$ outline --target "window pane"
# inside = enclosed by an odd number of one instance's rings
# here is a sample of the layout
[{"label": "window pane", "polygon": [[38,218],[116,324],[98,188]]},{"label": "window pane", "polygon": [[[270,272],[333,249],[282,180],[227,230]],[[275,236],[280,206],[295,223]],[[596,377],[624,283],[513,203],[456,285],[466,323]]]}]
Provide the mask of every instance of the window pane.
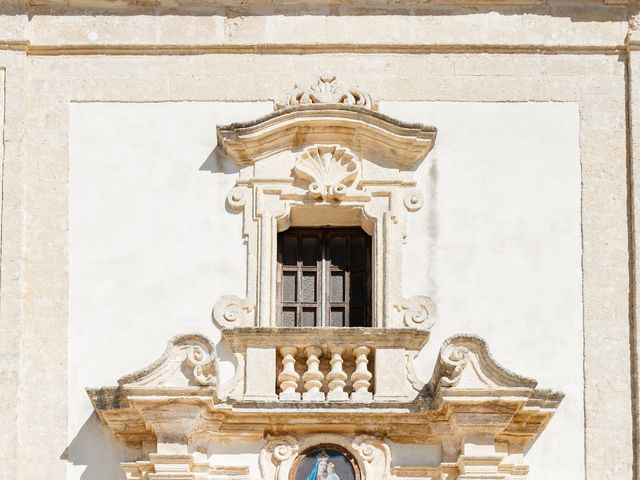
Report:
[{"label": "window pane", "polygon": [[302,314],[302,322],[301,327],[312,327],[316,326],[316,308],[304,308]]},{"label": "window pane", "polygon": [[363,266],[365,262],[366,250],[365,240],[364,236],[354,236],[351,240],[351,266],[356,267]]},{"label": "window pane", "polygon": [[340,302],[344,301],[344,272],[331,272],[331,295],[330,300],[334,302]]},{"label": "window pane", "polygon": [[282,287],[282,300],[285,302],[296,302],[296,272],[283,272]]},{"label": "window pane", "polygon": [[352,272],[350,275],[350,304],[360,305],[364,304],[365,295],[365,291],[364,272]]},{"label": "window pane", "polygon": [[318,259],[318,241],[317,237],[302,237],[302,258],[304,266],[316,266]]},{"label": "window pane", "polygon": [[288,235],[283,237],[282,246],[282,261],[284,265],[296,265],[297,261],[297,236]]},{"label": "window pane", "polygon": [[330,327],[341,327],[345,326],[344,317],[345,317],[343,308],[331,308],[330,317]]},{"label": "window pane", "polygon": [[302,302],[311,303],[316,301],[316,272],[303,272],[302,283]]},{"label": "window pane", "polygon": [[334,236],[329,238],[329,256],[332,265],[339,266],[344,266],[346,259],[346,239],[347,238],[343,237]]},{"label": "window pane", "polygon": [[364,317],[364,309],[360,308],[350,308],[350,312],[349,325],[351,327],[361,327],[365,326]]},{"label": "window pane", "polygon": [[293,308],[284,308],[282,314],[282,326],[285,327],[295,327],[296,325],[295,318],[296,320],[296,309],[295,307]]}]

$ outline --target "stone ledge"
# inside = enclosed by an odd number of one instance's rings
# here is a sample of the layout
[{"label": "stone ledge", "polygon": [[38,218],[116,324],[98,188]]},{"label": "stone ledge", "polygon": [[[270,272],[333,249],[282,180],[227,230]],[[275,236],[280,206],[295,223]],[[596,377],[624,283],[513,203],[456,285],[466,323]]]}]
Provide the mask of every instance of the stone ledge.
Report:
[{"label": "stone ledge", "polygon": [[381,348],[400,347],[410,350],[420,350],[429,339],[429,331],[407,328],[337,328],[333,327],[313,328],[257,327],[243,327],[232,329],[222,329],[222,339],[235,349],[244,348],[248,346],[257,347],[274,347],[282,345],[290,345],[298,347],[305,347],[309,345],[324,345],[328,344],[339,345],[361,345]]}]

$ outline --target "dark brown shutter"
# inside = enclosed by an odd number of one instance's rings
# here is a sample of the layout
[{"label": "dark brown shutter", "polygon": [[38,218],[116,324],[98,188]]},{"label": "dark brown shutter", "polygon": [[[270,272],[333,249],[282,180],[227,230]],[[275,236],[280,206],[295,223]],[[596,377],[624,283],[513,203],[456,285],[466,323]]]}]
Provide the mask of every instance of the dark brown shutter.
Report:
[{"label": "dark brown shutter", "polygon": [[300,326],[321,326],[324,316],[324,326],[342,327],[371,326],[371,239],[363,230],[349,228],[327,229],[293,228],[279,234],[278,242],[279,284],[279,325],[287,327]]}]

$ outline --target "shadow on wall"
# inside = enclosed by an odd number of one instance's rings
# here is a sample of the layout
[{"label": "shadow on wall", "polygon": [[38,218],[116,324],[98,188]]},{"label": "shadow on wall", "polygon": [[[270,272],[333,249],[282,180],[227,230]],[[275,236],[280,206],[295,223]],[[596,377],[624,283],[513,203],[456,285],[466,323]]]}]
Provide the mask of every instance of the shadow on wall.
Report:
[{"label": "shadow on wall", "polygon": [[235,174],[239,172],[239,166],[223,151],[221,147],[216,146],[213,151],[209,154],[204,163],[200,166],[199,171],[207,171],[213,173]]},{"label": "shadow on wall", "polygon": [[[82,480],[125,480],[124,473],[120,467],[120,463],[134,457],[127,454],[127,449],[114,438],[112,434],[100,421],[97,415],[94,411],[87,419],[60,458],[77,467],[86,467],[79,477]],[[77,475],[67,475],[71,478],[78,478]]]}]

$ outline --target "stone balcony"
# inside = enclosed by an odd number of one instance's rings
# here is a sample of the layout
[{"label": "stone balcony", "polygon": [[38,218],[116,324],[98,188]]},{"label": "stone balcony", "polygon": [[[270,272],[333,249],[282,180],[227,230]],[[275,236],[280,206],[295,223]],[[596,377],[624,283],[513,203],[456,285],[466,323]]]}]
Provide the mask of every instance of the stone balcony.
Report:
[{"label": "stone balcony", "polygon": [[[122,464],[129,480],[160,478],[190,479],[197,478],[247,478],[247,470],[233,465],[219,471],[207,464],[206,453],[211,445],[227,442],[269,440],[259,454],[264,480],[287,478],[279,475],[306,445],[329,443],[343,446],[361,456],[366,478],[392,478],[386,441],[442,446],[441,465],[419,470],[419,478],[525,479],[524,450],[542,431],[562,401],[562,393],[537,388],[537,381],[515,374],[496,363],[483,339],[472,335],[455,335],[443,342],[430,380],[422,381],[414,374],[412,362],[428,338],[428,332],[414,329],[348,328],[343,329],[267,328],[243,327],[223,330],[222,338],[237,360],[233,378],[221,380],[218,355],[212,341],[199,334],[180,335],[171,339],[163,356],[148,367],[121,378],[117,386],[87,389],[98,416],[114,435],[138,452],[138,460]],[[395,474],[411,477],[413,470],[400,468]]]},{"label": "stone balcony", "polygon": [[243,391],[235,390],[233,397],[239,400],[253,401],[314,402],[349,402],[358,403],[377,402],[410,401],[418,394],[412,387],[406,374],[412,359],[428,340],[429,332],[411,329],[357,328],[238,328],[223,331],[223,339],[242,360],[244,374]]}]

